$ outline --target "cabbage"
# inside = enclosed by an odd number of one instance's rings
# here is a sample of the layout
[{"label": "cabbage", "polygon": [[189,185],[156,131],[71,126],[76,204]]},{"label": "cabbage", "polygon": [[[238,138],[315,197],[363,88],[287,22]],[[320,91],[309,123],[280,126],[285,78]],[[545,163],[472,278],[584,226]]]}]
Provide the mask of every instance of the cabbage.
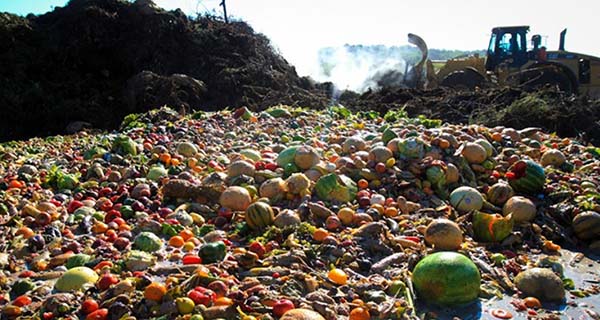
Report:
[{"label": "cabbage", "polygon": [[127,154],[133,155],[137,155],[137,146],[135,142],[129,136],[123,135],[119,135],[121,136],[116,137],[114,141],[113,140],[113,145],[112,147],[114,151],[120,154],[126,155]]},{"label": "cabbage", "polygon": [[418,159],[423,158],[425,153],[424,142],[420,139],[416,137],[411,137],[406,139],[401,140],[398,144],[398,151],[402,157],[403,156],[407,158]]},{"label": "cabbage", "polygon": [[154,181],[158,181],[163,177],[169,176],[168,175],[168,173],[166,169],[161,165],[153,165],[148,172],[147,176],[147,179]]},{"label": "cabbage", "polygon": [[142,232],[138,234],[134,240],[134,247],[140,250],[147,252],[153,252],[159,250],[162,246],[162,240],[157,236],[153,233],[149,232]]},{"label": "cabbage", "polygon": [[350,202],[355,198],[358,190],[355,182],[350,178],[344,175],[339,175],[332,173],[327,175],[320,177],[315,186],[315,189],[318,197],[324,200],[344,202]]}]

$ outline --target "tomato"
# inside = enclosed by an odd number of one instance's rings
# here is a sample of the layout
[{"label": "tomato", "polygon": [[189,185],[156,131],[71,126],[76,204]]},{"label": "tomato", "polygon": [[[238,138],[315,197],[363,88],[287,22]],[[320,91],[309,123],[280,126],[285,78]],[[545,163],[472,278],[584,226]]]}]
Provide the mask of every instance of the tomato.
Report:
[{"label": "tomato", "polygon": [[95,300],[91,299],[88,299],[84,301],[81,307],[81,312],[86,315],[98,310],[99,306],[97,302]]},{"label": "tomato", "polygon": [[295,308],[294,303],[287,299],[282,299],[277,301],[276,301],[272,308],[273,308],[273,313],[276,317],[280,317],[286,312]]},{"label": "tomato", "polygon": [[199,256],[195,255],[187,255],[183,257],[182,262],[184,265],[195,264],[200,264],[202,263],[202,259]]}]

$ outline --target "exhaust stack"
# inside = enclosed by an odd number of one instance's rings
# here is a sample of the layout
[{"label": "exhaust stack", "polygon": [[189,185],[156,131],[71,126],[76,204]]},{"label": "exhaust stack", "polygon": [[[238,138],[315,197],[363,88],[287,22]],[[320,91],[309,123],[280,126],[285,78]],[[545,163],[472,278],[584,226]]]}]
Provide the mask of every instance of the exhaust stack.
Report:
[{"label": "exhaust stack", "polygon": [[560,38],[559,49],[560,51],[564,51],[565,49],[565,38],[567,30],[566,27],[560,34]]}]

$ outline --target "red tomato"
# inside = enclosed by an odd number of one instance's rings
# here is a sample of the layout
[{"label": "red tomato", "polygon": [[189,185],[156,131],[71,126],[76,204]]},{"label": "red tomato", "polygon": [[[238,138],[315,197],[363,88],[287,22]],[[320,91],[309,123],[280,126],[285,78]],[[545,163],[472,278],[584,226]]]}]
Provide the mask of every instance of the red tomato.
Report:
[{"label": "red tomato", "polygon": [[98,310],[99,306],[97,302],[95,300],[91,299],[88,299],[84,301],[81,307],[81,312],[86,315]]},{"label": "red tomato", "polygon": [[23,307],[28,305],[32,303],[32,299],[30,297],[23,295],[21,295],[14,300],[12,304],[19,307]]},{"label": "red tomato", "polygon": [[199,256],[195,255],[187,255],[183,257],[182,262],[184,265],[195,264],[200,264],[202,263],[202,259]]},{"label": "red tomato", "polygon": [[99,309],[91,313],[86,316],[85,320],[103,320],[107,319],[108,313],[108,309],[104,308],[100,309]]},{"label": "red tomato", "polygon": [[282,299],[277,301],[276,301],[274,305],[273,306],[273,313],[276,317],[280,317],[286,312],[290,310],[295,308],[294,303],[287,299]]}]

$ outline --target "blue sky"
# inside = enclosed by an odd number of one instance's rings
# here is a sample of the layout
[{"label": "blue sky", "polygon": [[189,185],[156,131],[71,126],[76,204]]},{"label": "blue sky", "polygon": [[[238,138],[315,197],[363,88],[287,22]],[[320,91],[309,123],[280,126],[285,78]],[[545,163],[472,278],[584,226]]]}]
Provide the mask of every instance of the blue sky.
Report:
[{"label": "blue sky", "polygon": [[[477,0],[409,0],[304,0],[300,1],[284,0],[227,0],[229,13],[250,23],[255,30],[267,35],[285,58],[296,66],[300,74],[310,74],[319,48],[326,46],[339,46],[345,44],[371,44],[400,45],[407,44],[406,33],[411,32],[421,35],[431,48],[462,49],[484,49],[487,45],[491,28],[500,25],[530,25],[532,32],[543,36],[549,49],[557,49],[559,33],[565,26],[569,28],[565,49],[600,56],[600,42],[595,40],[599,24],[600,0],[571,0],[567,2],[551,0],[507,0],[499,1]],[[56,5],[63,5],[66,0],[0,0],[0,10],[21,14],[46,12]],[[210,10],[220,10],[220,0],[154,0],[159,5],[168,9],[180,8],[189,14]]]}]

